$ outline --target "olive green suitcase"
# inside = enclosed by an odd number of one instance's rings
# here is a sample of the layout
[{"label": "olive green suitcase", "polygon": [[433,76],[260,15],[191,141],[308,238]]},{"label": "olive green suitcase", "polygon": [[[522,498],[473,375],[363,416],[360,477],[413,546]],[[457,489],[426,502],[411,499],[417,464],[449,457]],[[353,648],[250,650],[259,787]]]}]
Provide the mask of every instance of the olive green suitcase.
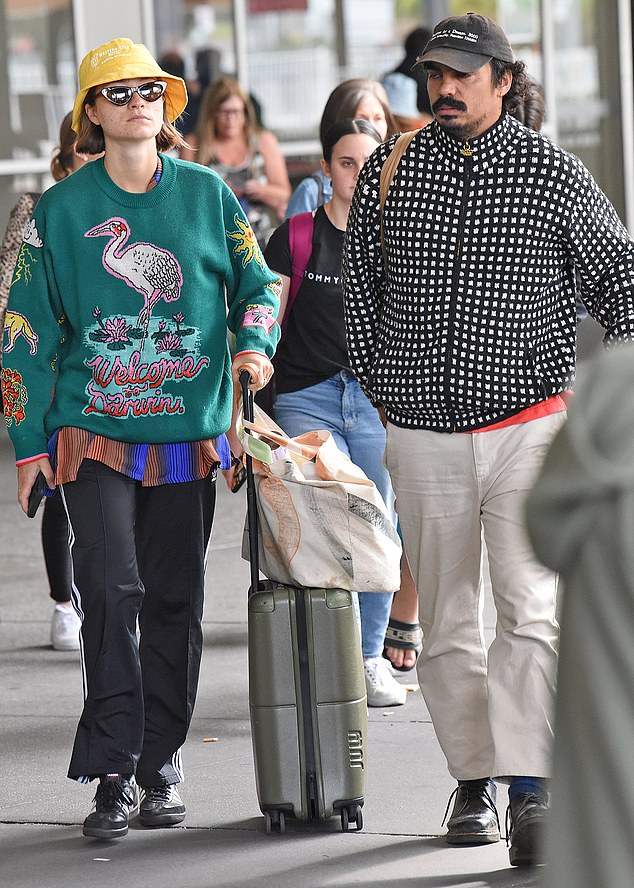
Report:
[{"label": "olive green suitcase", "polygon": [[[362,807],[364,803],[367,725],[367,700],[359,634],[351,593],[345,590],[295,587],[259,579],[257,541],[257,532],[249,532],[251,583],[248,606],[249,701],[258,801],[265,818],[266,831],[284,831],[287,816],[306,821],[322,821],[338,815],[344,832],[352,822],[358,831],[363,827]],[[257,507],[251,460],[247,456],[247,494],[249,531],[257,528]],[[252,402],[247,392],[248,377],[242,380],[246,419],[250,419]]]}]

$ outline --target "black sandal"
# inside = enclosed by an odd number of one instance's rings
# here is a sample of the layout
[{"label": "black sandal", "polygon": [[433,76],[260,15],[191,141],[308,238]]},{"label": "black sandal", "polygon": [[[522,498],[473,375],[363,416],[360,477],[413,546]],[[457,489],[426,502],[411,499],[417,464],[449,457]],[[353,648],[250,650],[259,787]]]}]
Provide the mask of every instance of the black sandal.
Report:
[{"label": "black sandal", "polygon": [[[423,644],[423,635],[421,626],[417,623],[408,623],[392,618],[390,618],[386,632],[384,643],[383,657],[387,659],[391,663],[389,658],[386,653],[386,648],[391,647],[403,650],[414,650],[417,659],[422,650]],[[415,662],[412,666],[395,666],[392,664],[392,668],[398,671],[407,672],[412,670],[416,664]]]}]

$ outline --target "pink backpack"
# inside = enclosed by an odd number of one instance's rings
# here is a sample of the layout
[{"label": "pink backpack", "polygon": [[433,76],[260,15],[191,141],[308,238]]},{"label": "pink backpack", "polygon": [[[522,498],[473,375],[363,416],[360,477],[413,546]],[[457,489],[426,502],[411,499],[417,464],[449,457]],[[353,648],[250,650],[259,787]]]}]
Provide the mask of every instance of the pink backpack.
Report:
[{"label": "pink backpack", "polygon": [[[289,245],[292,263],[291,279],[290,288],[284,314],[280,324],[282,337],[286,330],[292,307],[302,282],[305,270],[312,252],[312,239],[314,228],[314,218],[312,212],[304,212],[289,218]],[[269,414],[273,414],[274,390],[274,377],[265,387],[256,394],[256,403]]]},{"label": "pink backpack", "polygon": [[289,245],[292,263],[292,268],[290,288],[284,315],[281,322],[281,331],[284,336],[292,307],[302,282],[305,271],[312,252],[312,240],[314,228],[314,217],[312,212],[304,212],[291,217],[289,221]]}]

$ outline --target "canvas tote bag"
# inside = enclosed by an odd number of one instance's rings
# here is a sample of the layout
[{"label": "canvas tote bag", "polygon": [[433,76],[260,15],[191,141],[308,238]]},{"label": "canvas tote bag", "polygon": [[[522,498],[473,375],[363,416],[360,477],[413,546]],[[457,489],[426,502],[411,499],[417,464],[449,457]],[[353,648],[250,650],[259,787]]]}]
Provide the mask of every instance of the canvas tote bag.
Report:
[{"label": "canvas tote bag", "polygon": [[[364,591],[396,591],[400,586],[401,544],[381,496],[373,482],[340,450],[328,431],[313,431],[291,439],[256,405],[253,423],[247,422],[241,413],[237,421],[237,432],[244,448],[253,458],[259,524],[258,537],[261,570],[269,579],[291,585]],[[241,556],[248,560],[248,543],[246,533]]]}]

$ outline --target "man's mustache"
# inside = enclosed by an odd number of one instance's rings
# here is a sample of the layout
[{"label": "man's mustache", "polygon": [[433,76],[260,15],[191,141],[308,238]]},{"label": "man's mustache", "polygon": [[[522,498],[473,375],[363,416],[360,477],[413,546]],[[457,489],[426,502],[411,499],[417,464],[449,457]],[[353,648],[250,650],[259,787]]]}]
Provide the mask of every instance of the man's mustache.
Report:
[{"label": "man's mustache", "polygon": [[448,96],[441,96],[432,106],[432,111],[435,112],[441,107],[451,107],[461,111],[466,111],[467,109],[465,104]]}]

